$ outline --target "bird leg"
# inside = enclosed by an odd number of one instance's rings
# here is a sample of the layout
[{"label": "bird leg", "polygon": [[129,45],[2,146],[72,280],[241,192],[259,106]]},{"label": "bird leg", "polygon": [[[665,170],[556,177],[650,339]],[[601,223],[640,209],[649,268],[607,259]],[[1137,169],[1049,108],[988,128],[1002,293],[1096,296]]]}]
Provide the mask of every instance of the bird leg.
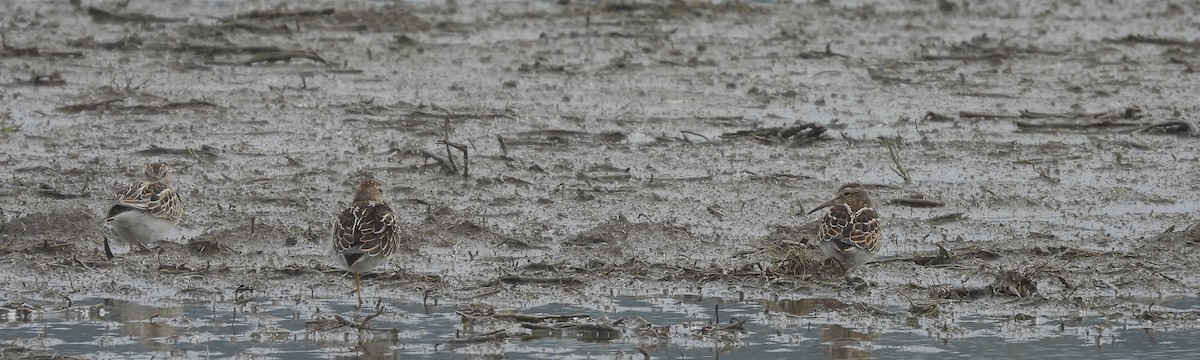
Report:
[{"label": "bird leg", "polygon": [[361,278],[359,273],[355,272],[355,283],[356,291],[358,298],[358,305],[361,310],[363,303],[361,284]]}]

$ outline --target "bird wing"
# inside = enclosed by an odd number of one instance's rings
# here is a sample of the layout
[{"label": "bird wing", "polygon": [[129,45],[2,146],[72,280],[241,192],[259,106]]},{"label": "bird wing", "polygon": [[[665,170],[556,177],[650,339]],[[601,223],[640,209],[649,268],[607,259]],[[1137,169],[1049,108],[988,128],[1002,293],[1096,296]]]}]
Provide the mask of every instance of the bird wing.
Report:
[{"label": "bird wing", "polygon": [[389,256],[394,253],[399,241],[399,227],[397,218],[391,208],[383,204],[362,204],[352,206],[342,211],[335,220],[334,229],[334,250],[340,253],[364,253],[370,256]]},{"label": "bird wing", "polygon": [[[140,210],[144,210],[156,217],[177,221],[182,217],[184,206],[181,198],[175,190],[161,182],[142,182],[131,185],[123,192],[118,194],[117,205]],[[110,217],[121,212],[114,208],[110,213]]]},{"label": "bird wing", "polygon": [[822,241],[834,241],[840,251],[847,251],[853,248],[865,249],[873,253],[879,250],[882,238],[878,216],[877,212],[870,208],[864,208],[854,211],[847,205],[843,204],[831,207],[824,219],[821,230]]}]

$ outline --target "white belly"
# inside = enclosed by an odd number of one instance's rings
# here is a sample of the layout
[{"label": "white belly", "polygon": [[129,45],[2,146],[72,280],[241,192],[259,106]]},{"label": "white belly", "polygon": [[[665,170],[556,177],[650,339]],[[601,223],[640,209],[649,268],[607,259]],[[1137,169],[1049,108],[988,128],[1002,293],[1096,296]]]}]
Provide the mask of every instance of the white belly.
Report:
[{"label": "white belly", "polygon": [[134,210],[130,210],[117,215],[111,222],[119,237],[132,245],[136,243],[143,245],[150,244],[160,239],[167,233],[175,227],[176,223],[162,218],[155,217],[144,211]]}]

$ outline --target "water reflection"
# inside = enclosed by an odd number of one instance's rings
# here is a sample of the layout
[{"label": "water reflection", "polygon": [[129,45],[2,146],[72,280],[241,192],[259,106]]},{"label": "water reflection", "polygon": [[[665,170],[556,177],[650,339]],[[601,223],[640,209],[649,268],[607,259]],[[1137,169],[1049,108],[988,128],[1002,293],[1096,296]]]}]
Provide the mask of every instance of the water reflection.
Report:
[{"label": "water reflection", "polygon": [[121,334],[130,338],[136,339],[145,349],[155,351],[171,351],[175,347],[172,343],[156,341],[158,339],[178,339],[176,327],[166,323],[183,315],[183,308],[179,306],[155,307],[146,306],[123,300],[105,299],[102,304],[103,314],[102,319],[120,324]]},{"label": "water reflection", "polygon": [[[871,331],[863,332],[838,324],[821,324],[818,330],[820,342],[823,346],[823,350],[829,359],[861,359],[874,357],[873,350],[881,335],[879,331]],[[762,302],[768,312],[780,312],[816,321],[824,315],[834,311],[845,309],[849,305],[839,299],[829,298],[809,298],[805,299],[792,299],[769,302]]]},{"label": "water reflection", "polygon": [[847,304],[837,299],[829,298],[810,298],[806,299],[795,299],[783,300],[772,302],[762,302],[768,311],[781,311],[790,314],[800,316],[806,316],[829,311],[838,310],[846,307]]},{"label": "water reflection", "polygon": [[[359,325],[364,315],[342,299],[261,303],[194,302],[162,306],[147,306],[122,300],[96,299],[89,305],[46,305],[7,303],[0,336],[11,344],[72,355],[101,354],[113,358],[146,357],[306,357],[374,359],[445,355],[477,357],[597,357],[612,356],[697,357],[735,359],[796,358],[821,354],[830,359],[899,358],[926,356],[1038,357],[1053,356],[1088,358],[1097,352],[1078,350],[1094,348],[1099,337],[1103,355],[1116,358],[1144,354],[1166,355],[1193,351],[1200,343],[1197,329],[1161,328],[1152,323],[1095,331],[1105,319],[1069,315],[1052,322],[1021,322],[1022,331],[1039,334],[1034,338],[1012,338],[1002,324],[984,317],[962,317],[909,321],[916,317],[895,318],[893,323],[879,321],[877,316],[860,316],[861,307],[834,299],[797,299],[772,302],[690,297],[616,297],[605,307],[550,304],[506,311],[552,319],[564,314],[587,317],[592,322],[575,323],[572,328],[556,328],[556,322],[535,322],[529,325],[504,320],[465,325],[453,305],[426,307],[419,304],[389,303],[385,312],[370,321],[369,331],[334,321],[321,328],[314,325],[317,320],[339,317]],[[963,333],[945,342],[926,331],[947,321]],[[703,333],[694,329],[728,324],[744,320],[744,331]],[[471,343],[460,339],[501,329],[508,335]],[[1194,301],[1190,302],[1179,309],[1195,308]],[[887,309],[900,314],[904,309]]]},{"label": "water reflection", "polygon": [[820,331],[820,340],[825,346],[826,353],[830,359],[857,359],[872,358],[872,351],[880,337],[879,332],[861,332],[835,324],[823,325]]},{"label": "water reflection", "polygon": [[351,353],[337,356],[336,359],[354,359],[379,360],[400,359],[400,353],[392,348],[398,343],[385,337],[379,337],[378,336],[365,339],[360,339],[347,348],[353,349]]}]

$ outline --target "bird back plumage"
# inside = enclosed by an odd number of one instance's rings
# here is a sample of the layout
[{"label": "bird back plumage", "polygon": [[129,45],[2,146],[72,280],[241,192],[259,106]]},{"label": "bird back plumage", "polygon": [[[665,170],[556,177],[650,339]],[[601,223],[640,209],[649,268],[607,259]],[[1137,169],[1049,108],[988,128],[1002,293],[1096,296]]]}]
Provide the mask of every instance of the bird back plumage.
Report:
[{"label": "bird back plumage", "polygon": [[397,218],[391,208],[385,204],[363,201],[355,203],[350,207],[342,211],[335,220],[334,234],[335,236],[334,249],[345,261],[347,266],[351,267],[366,257],[377,257],[386,258],[394,253],[399,243],[399,230]]},{"label": "bird back plumage", "polygon": [[175,190],[163,182],[153,181],[149,182],[140,182],[129,186],[125,191],[118,194],[117,203],[108,211],[108,218],[110,219],[126,211],[133,210],[143,210],[156,217],[176,222],[180,220],[184,211],[184,206],[181,198]]},{"label": "bird back plumage", "polygon": [[821,232],[821,240],[834,242],[840,251],[849,251],[855,248],[863,249],[875,254],[880,248],[882,241],[878,213],[870,207],[855,209],[848,204],[839,205],[831,206],[822,223]]}]

